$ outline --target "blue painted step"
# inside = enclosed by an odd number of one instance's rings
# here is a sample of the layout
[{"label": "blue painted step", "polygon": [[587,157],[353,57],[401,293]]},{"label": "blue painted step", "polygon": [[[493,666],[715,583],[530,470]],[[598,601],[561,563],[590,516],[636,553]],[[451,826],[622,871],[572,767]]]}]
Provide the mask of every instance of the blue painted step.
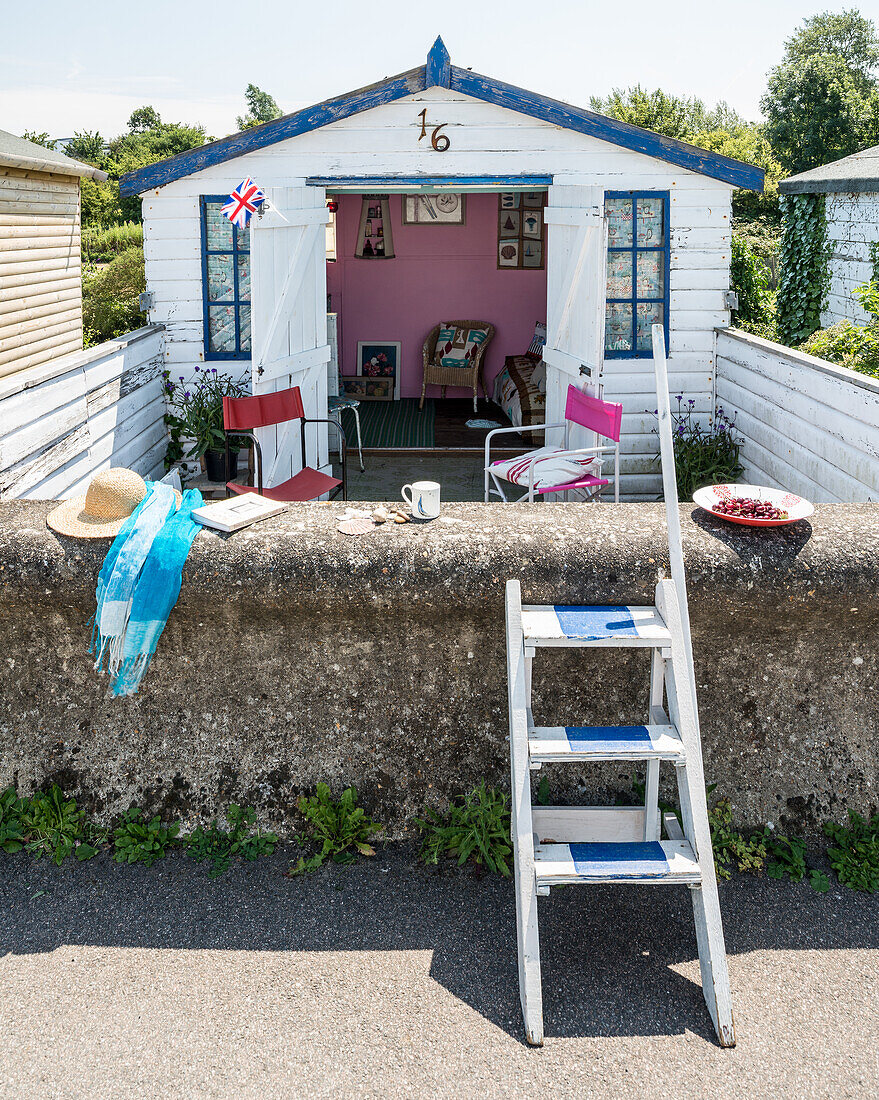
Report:
[{"label": "blue painted step", "polygon": [[677,761],[684,759],[684,749],[677,730],[672,724],[657,725],[598,727],[578,726],[533,727],[529,730],[529,756],[532,763],[581,761],[586,760],[642,760],[657,759]]},{"label": "blue painted step", "polygon": [[700,870],[691,846],[687,841],[649,841],[641,842],[544,843],[535,846],[535,872],[538,885],[545,886],[579,883],[697,883],[701,881]]},{"label": "blue painted step", "polygon": [[523,632],[526,645],[543,646],[618,646],[653,647],[670,645],[670,634],[657,609],[652,606],[595,606],[525,605],[522,609]]}]

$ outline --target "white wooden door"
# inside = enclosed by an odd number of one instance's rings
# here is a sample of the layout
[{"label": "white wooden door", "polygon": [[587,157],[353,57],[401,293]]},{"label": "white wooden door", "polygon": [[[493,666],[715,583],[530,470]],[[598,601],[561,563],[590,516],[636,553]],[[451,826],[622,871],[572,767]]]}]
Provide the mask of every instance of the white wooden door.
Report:
[{"label": "white wooden door", "polygon": [[[545,215],[547,229],[547,341],[543,356],[547,366],[547,423],[558,423],[564,420],[564,408],[568,385],[573,384],[580,389],[600,385],[603,366],[606,286],[606,225],[603,189],[595,186],[561,182],[550,187]],[[571,446],[592,446],[591,432],[572,431]],[[560,432],[547,442],[561,442]]]},{"label": "white wooden door", "polygon": [[[251,219],[252,307],[252,388],[254,395],[299,386],[307,417],[327,417],[327,363],[330,357],[326,318],[325,227],[330,217],[326,207],[325,189],[302,184],[268,190],[269,207],[263,216]],[[263,454],[265,487],[279,484],[300,470],[300,427],[298,422],[290,427],[268,428],[257,432]],[[308,427],[306,464],[328,472],[329,461],[326,425]]]}]

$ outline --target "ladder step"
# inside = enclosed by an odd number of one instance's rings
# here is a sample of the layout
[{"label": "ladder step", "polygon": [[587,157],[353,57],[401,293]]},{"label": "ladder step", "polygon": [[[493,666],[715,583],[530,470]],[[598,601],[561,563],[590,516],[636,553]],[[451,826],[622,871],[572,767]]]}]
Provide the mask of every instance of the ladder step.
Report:
[{"label": "ladder step", "polygon": [[684,759],[684,748],[677,730],[673,725],[657,725],[597,727],[579,726],[532,727],[529,732],[529,755],[531,763],[613,760],[646,760],[655,759],[679,761]]},{"label": "ladder step", "polygon": [[535,872],[538,886],[563,885],[577,883],[650,883],[695,884],[701,881],[700,869],[690,844],[685,841],[642,841],[638,842],[584,843],[554,843],[540,844],[535,847]]},{"label": "ladder step", "polygon": [[664,647],[670,645],[670,633],[655,606],[551,606],[525,605],[522,609],[522,620],[525,643],[530,646],[651,647]]}]

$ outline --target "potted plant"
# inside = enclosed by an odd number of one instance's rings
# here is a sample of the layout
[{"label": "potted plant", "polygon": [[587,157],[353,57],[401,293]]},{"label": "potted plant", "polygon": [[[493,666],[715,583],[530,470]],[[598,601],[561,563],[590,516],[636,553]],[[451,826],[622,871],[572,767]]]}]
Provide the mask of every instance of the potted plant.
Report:
[{"label": "potted plant", "polygon": [[678,493],[681,500],[691,500],[695,491],[703,486],[736,481],[744,469],[740,461],[740,451],[744,440],[738,433],[735,413],[730,419],[719,405],[715,409],[714,416],[707,427],[702,424],[693,411],[696,403],[694,399],[685,400],[683,394],[677,396],[677,411],[672,410],[674,452]]},{"label": "potted plant", "polygon": [[[164,387],[169,407],[164,420],[169,428],[171,443],[169,450],[181,457],[202,459],[209,480],[223,483],[232,479],[237,475],[238,445],[231,448],[229,468],[226,469],[223,421],[223,396],[237,397],[246,395],[245,386],[228,375],[218,373],[217,368],[205,368],[195,365],[196,377],[187,384],[181,374],[177,382],[173,381],[168,370],[163,371]],[[180,438],[193,440],[192,446],[184,453]]]}]

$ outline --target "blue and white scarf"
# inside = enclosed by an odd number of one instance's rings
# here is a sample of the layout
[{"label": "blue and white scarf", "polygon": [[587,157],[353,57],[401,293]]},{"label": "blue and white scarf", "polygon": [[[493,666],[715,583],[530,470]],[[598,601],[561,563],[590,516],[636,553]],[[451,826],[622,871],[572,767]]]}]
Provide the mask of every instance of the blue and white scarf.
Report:
[{"label": "blue and white scarf", "polygon": [[117,696],[134,694],[145,672],[180,590],[183,567],[193,540],[200,527],[191,517],[192,510],[203,504],[200,492],[191,489],[185,493],[179,509],[175,511],[175,494],[168,485],[147,483],[147,494],[120,530],[107,555],[99,576],[96,595],[97,604],[91,650],[95,656],[95,668],[100,669],[106,657],[112,693]]}]

